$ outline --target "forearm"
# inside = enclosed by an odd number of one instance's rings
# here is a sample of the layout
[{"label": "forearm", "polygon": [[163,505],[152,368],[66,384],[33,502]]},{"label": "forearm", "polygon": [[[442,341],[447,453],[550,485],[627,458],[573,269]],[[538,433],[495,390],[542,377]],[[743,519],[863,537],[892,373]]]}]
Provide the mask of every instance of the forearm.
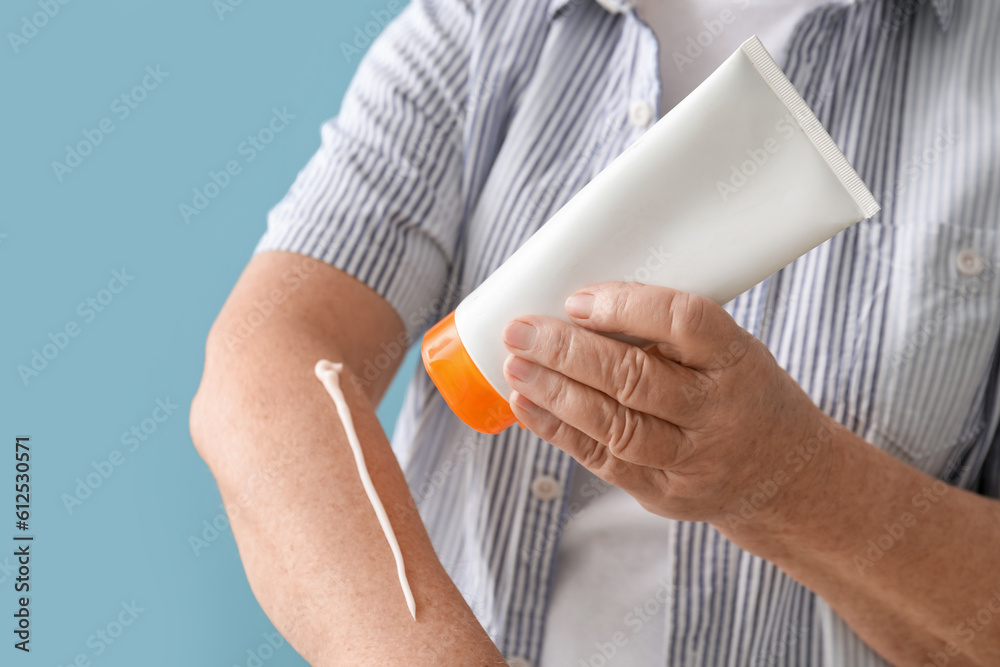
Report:
[{"label": "forearm", "polygon": [[741,546],[771,561],[827,601],[863,639],[895,665],[934,664],[933,655],[943,652],[950,665],[1000,665],[1000,503],[941,483],[872,446],[840,426],[831,426],[831,437],[779,502],[782,510],[761,512],[761,521],[721,523],[718,527]]},{"label": "forearm", "polygon": [[343,360],[328,336],[303,326],[264,327],[235,351],[210,341],[204,380],[192,411],[192,429],[198,448],[214,473],[227,508],[246,573],[259,602],[280,631],[311,664],[441,664],[457,653],[468,657],[469,664],[502,663],[502,659],[438,561],[421,522],[399,466],[368,400],[345,375],[343,385],[372,478],[398,537],[417,607],[417,622],[412,621],[400,589],[391,552],[366,496],[334,405],[312,371],[318,359]]}]

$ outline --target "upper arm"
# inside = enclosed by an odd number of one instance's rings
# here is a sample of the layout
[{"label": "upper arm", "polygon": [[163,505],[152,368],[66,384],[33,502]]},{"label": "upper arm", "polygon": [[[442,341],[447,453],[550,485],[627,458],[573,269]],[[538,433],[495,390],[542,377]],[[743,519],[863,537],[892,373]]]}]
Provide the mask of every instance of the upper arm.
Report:
[{"label": "upper arm", "polygon": [[346,364],[360,381],[360,385],[375,406],[388,386],[406,351],[406,332],[399,315],[387,301],[368,286],[342,271],[319,260],[295,253],[269,252],[260,254],[251,259],[223,307],[210,333],[206,356],[206,374],[217,355],[239,354],[243,364],[259,364],[263,355],[277,354],[278,345],[295,345],[296,336],[323,341],[324,354]]},{"label": "upper arm", "polygon": [[471,10],[462,0],[414,0],[370,47],[342,103],[340,115],[323,126],[322,144],[268,218],[268,229],[216,322],[209,340],[205,375],[225,373],[227,366],[212,361],[240,348],[238,363],[262,363],[293,338],[305,344],[307,333],[329,345],[310,348],[307,357],[321,352],[339,356],[351,369],[374,404],[383,395],[410,341],[438,316],[459,236],[464,198],[462,191],[464,109],[468,86]]},{"label": "upper arm", "polygon": [[471,9],[461,0],[414,0],[377,39],[361,63],[342,104],[340,114],[322,127],[322,145],[296,179],[285,198],[270,212],[267,231],[256,250],[289,250],[320,259],[368,285],[396,310],[412,340],[436,319],[455,256],[465,203],[463,187],[464,133],[472,27]]}]

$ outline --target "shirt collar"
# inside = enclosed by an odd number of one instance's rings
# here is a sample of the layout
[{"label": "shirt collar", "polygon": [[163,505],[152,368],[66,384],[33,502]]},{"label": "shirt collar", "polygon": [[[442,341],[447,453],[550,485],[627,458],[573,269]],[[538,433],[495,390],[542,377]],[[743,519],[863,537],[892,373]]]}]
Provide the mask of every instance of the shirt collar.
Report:
[{"label": "shirt collar", "polygon": [[[941,29],[946,31],[950,24],[953,13],[955,0],[931,0]],[[625,0],[593,0],[610,13],[621,13],[629,9],[629,2]],[[569,5],[578,5],[592,0],[550,0],[548,15],[550,19],[562,11]]]}]

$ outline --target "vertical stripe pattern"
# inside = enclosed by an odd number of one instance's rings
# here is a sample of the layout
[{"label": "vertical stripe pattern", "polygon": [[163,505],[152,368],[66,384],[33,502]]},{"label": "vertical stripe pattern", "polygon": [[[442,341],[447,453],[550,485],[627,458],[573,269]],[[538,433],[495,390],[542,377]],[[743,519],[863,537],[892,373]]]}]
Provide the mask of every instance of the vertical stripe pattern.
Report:
[{"label": "vertical stripe pattern", "polygon": [[[838,235],[727,305],[736,320],[766,343],[780,363],[822,408],[875,446],[950,483],[1000,498],[1000,362],[1000,126],[1000,5],[969,0],[869,0],[822,6],[799,23],[788,47],[786,72],[884,207],[879,215]],[[656,37],[630,12],[610,14],[593,0],[414,0],[366,54],[337,117],[322,126],[322,145],[270,216],[257,251],[290,250],[320,258],[366,282],[398,310],[412,341],[491,273],[555,211],[643,132],[628,121],[628,105],[639,98],[655,106],[659,95]],[[530,492],[533,479],[550,475],[568,489],[576,463],[526,430],[511,429],[494,437],[475,433],[453,416],[421,367],[413,376],[392,441],[440,559],[504,655],[538,661],[544,636],[546,601],[565,511],[562,498],[540,499]],[[673,550],[665,555],[671,574],[662,665],[880,666],[884,664],[823,601],[765,561],[742,551],[705,524],[671,522]]]}]

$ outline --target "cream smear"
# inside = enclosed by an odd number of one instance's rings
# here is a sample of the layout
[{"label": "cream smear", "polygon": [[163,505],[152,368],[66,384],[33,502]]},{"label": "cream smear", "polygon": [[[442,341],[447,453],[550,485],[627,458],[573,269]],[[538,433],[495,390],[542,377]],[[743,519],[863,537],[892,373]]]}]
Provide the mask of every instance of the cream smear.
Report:
[{"label": "cream smear", "polygon": [[315,366],[315,374],[323,384],[334,403],[348,438],[363,486],[391,549],[396,563],[398,578],[410,613],[415,621],[415,603],[406,574],[402,553],[387,514],[370,477],[359,440],[354,427],[351,412],[339,384],[339,376],[344,364],[321,359]]}]

